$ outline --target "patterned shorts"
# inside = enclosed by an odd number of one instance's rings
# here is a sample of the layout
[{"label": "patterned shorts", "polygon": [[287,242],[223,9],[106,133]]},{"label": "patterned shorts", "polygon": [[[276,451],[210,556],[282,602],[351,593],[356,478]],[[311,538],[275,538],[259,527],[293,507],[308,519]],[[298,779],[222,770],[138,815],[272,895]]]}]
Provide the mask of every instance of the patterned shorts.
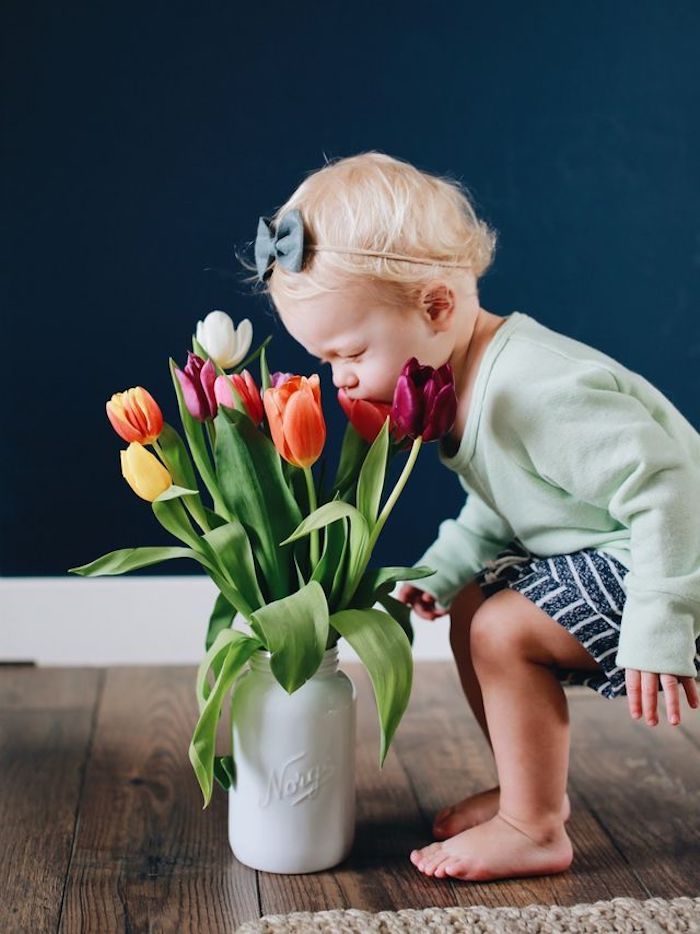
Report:
[{"label": "patterned shorts", "polygon": [[[488,562],[475,578],[486,597],[506,587],[522,593],[575,636],[602,668],[601,672],[590,672],[585,670],[555,669],[562,685],[581,684],[591,688],[608,699],[626,695],[625,670],[615,664],[626,591],[622,584],[628,569],[611,555],[596,549],[586,549],[573,553],[543,558],[535,557],[517,538],[492,561]],[[696,646],[695,667],[700,672],[700,638]]]}]

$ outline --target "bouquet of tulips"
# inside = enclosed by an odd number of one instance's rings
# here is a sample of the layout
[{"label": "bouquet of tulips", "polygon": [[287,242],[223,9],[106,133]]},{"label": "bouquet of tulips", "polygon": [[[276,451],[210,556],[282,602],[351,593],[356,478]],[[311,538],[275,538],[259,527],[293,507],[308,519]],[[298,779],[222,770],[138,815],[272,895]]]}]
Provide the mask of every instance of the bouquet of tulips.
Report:
[{"label": "bouquet of tulips", "polygon": [[[195,680],[199,715],[188,753],[207,806],[216,780],[226,790],[236,781],[234,755],[215,755],[215,739],[225,697],[249,658],[258,650],[269,651],[272,674],[290,695],[317,671],[324,653],[344,636],[365,665],[373,686],[381,729],[380,768],[409,699],[412,679],[410,608],[389,595],[396,583],[432,575],[431,567],[368,567],[376,541],[409,476],[423,441],[435,440],[450,429],[456,414],[456,397],[449,363],[437,370],[408,360],[398,380],[392,406],[348,398],[341,389],[337,398],[349,418],[333,484],[324,488],[325,457],[317,480],[311,469],[321,457],[327,436],[317,373],[309,377],[268,371],[265,348],[270,338],[244,360],[253,338],[248,319],[235,326],[229,316],[217,310],[198,323],[184,370],[169,362],[185,439],[164,420],[160,407],[146,389],[138,387],[114,394],[105,407],[111,424],[129,447],[120,453],[122,474],[137,495],[150,502],[156,519],[182,544],[176,546],[123,548],[69,571],[84,576],[116,575],[171,559],[188,558],[199,562],[220,591],[209,618],[204,657]],[[388,461],[399,452],[408,450],[407,460],[393,491],[381,505]],[[258,357],[260,370],[260,388],[245,366]],[[249,633],[232,628],[237,613],[247,621]],[[197,474],[212,501],[207,506]]]}]

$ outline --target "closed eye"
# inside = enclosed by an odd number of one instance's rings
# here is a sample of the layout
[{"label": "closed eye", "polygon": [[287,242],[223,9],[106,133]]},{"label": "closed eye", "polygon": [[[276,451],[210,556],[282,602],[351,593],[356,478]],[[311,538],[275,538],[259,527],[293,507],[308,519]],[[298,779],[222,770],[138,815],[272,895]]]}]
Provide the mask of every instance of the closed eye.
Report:
[{"label": "closed eye", "polygon": [[[365,352],[363,351],[356,353],[339,357],[339,359],[350,360],[356,359],[362,356],[362,354]],[[322,356],[318,358],[322,364],[327,364],[331,362]]]}]

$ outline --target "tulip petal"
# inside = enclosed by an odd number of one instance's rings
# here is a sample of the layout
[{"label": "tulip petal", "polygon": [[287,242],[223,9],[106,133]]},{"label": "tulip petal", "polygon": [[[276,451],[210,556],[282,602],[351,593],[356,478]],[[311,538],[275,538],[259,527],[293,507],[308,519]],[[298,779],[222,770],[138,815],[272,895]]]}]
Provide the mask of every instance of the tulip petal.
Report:
[{"label": "tulip petal", "polygon": [[439,392],[436,397],[422,437],[424,442],[435,440],[441,437],[449,431],[455,421],[457,408],[457,401],[453,385],[449,384],[443,387]]},{"label": "tulip petal", "polygon": [[314,464],[322,452],[326,437],[326,428],[323,415],[312,391],[301,389],[288,400],[284,415],[284,428],[285,438],[297,466],[305,468]]}]

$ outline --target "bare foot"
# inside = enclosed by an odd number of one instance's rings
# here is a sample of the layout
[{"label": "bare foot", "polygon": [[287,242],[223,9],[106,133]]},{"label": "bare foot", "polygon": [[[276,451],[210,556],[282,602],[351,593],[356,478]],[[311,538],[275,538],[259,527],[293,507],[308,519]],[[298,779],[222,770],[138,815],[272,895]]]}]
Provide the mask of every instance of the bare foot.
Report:
[{"label": "bare foot", "polygon": [[[498,787],[470,796],[457,803],[438,812],[435,818],[433,826],[433,837],[438,840],[445,840],[462,831],[488,821],[498,813],[500,796],[500,788]],[[565,794],[562,810],[562,821],[568,821],[571,811],[569,797]]]},{"label": "bare foot", "polygon": [[524,823],[505,816],[499,812],[490,820],[462,832],[443,842],[437,842],[410,853],[411,862],[426,875],[441,878],[447,876],[468,881],[478,881],[560,873],[568,869],[573,860],[573,848],[562,821],[553,821],[546,823]]}]

